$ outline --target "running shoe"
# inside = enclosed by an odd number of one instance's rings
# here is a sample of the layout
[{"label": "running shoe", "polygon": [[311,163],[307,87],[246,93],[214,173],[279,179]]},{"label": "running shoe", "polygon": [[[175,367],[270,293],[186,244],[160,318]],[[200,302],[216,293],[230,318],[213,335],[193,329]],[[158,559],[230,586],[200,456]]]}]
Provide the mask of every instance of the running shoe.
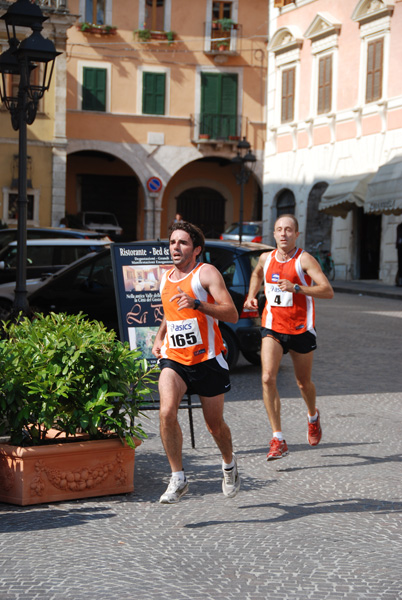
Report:
[{"label": "running shoe", "polygon": [[308,420],[308,428],[307,437],[308,443],[312,446],[318,445],[321,439],[322,435],[322,431],[320,423],[320,417],[318,409],[317,410],[318,417],[315,422],[311,423]]},{"label": "running shoe", "polygon": [[274,437],[270,442],[270,449],[267,455],[267,461],[277,460],[288,455],[289,453],[288,447],[285,440],[281,441]]},{"label": "running shoe", "polygon": [[188,491],[189,485],[186,479],[183,481],[172,476],[169,483],[168,487],[164,494],[161,496],[159,501],[160,503],[169,504],[177,503],[184,494]]},{"label": "running shoe", "polygon": [[228,470],[223,469],[223,477],[222,486],[223,494],[227,497],[232,498],[236,496],[240,488],[240,477],[238,472],[236,456],[233,453],[233,457],[235,464],[232,469]]}]

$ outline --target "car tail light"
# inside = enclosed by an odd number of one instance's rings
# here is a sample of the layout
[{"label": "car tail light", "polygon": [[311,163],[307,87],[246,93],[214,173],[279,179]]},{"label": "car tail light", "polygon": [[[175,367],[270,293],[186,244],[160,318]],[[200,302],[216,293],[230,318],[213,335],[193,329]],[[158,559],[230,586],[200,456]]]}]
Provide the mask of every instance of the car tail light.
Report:
[{"label": "car tail light", "polygon": [[219,239],[222,240],[223,240],[223,235],[221,234]]},{"label": "car tail light", "polygon": [[259,315],[258,309],[247,309],[243,308],[239,318],[241,319],[248,318],[257,318],[261,315]]},{"label": "car tail light", "polygon": [[251,240],[253,241],[251,242],[256,242],[261,243],[262,241],[262,236],[257,236]]}]

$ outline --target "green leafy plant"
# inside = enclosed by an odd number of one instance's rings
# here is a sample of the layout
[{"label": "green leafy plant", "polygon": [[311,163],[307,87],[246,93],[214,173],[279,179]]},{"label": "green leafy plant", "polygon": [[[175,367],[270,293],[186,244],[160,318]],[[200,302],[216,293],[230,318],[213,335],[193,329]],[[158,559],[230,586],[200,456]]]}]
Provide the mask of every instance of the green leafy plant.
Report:
[{"label": "green leafy plant", "polygon": [[46,444],[46,433],[53,428],[68,437],[75,436],[77,432],[88,434],[90,440],[117,436],[134,448],[133,437],[146,437],[141,425],[135,423],[135,418],[140,414],[140,407],[151,393],[154,369],[149,369],[146,361],[141,358],[141,353],[120,342],[113,331],[106,330],[102,323],[85,319],[84,315],[51,314],[46,316],[36,315],[32,322],[27,316],[16,322],[8,322],[4,324],[3,338],[0,343],[0,435],[10,435],[10,444],[24,446]]},{"label": "green leafy plant", "polygon": [[222,31],[230,31],[236,23],[231,19],[229,18],[224,18],[217,20],[218,25],[219,24]]},{"label": "green leafy plant", "polygon": [[148,29],[137,29],[134,31],[134,35],[141,41],[149,41],[151,38],[151,31]]},{"label": "green leafy plant", "polygon": [[84,22],[79,25],[79,29],[83,32],[91,32],[108,33],[106,34],[114,33],[118,30],[116,26],[106,25],[101,25],[95,24],[88,22]]}]

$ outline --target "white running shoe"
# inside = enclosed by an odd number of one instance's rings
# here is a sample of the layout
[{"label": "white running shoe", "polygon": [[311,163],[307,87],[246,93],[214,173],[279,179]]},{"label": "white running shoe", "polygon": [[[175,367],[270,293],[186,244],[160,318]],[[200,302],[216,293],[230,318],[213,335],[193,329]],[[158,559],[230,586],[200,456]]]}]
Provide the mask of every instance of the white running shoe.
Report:
[{"label": "white running shoe", "polygon": [[235,464],[232,469],[228,470],[223,469],[223,477],[222,486],[223,494],[228,497],[232,498],[236,496],[240,488],[240,477],[238,472],[236,456],[233,453],[233,457]]},{"label": "white running shoe", "polygon": [[159,501],[160,503],[169,504],[177,503],[184,494],[188,491],[189,485],[186,479],[183,481],[179,479],[172,476],[169,483],[168,487],[164,494],[161,496]]}]

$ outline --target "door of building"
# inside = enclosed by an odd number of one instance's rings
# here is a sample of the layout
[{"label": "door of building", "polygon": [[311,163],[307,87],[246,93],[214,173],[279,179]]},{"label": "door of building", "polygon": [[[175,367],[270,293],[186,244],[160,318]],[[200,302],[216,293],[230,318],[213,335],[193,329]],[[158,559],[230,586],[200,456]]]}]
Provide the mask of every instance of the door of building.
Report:
[{"label": "door of building", "polygon": [[381,215],[373,215],[364,213],[363,209],[359,207],[360,227],[360,279],[372,279],[374,280],[379,278],[380,253],[381,231]]},{"label": "door of building", "polygon": [[224,229],[225,221],[225,199],[220,193],[213,189],[209,188],[200,187],[189,189],[180,194],[177,199],[177,203],[176,212],[181,214],[184,220],[188,221],[200,227],[206,238],[218,238]]}]

